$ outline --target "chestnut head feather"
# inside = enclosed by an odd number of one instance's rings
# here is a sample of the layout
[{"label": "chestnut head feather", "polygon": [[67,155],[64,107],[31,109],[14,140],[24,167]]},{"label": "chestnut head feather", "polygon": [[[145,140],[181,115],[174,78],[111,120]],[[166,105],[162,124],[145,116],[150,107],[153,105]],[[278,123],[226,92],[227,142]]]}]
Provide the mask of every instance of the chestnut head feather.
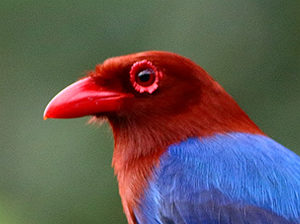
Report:
[{"label": "chestnut head feather", "polygon": [[190,137],[202,137],[216,133],[226,133],[234,131],[263,134],[259,129],[249,118],[226,91],[199,66],[187,58],[169,52],[153,51],[147,51],[108,59],[96,67],[95,71],[90,72],[87,77],[68,87],[56,96],[49,104],[45,112],[45,118],[70,118],[88,115],[92,115],[98,118],[104,117],[108,119],[113,129],[116,145],[122,145],[122,148],[135,148],[134,152],[122,154],[121,159],[126,161],[151,154],[159,148],[165,148],[171,143],[178,142]]},{"label": "chestnut head feather", "polygon": [[[113,125],[118,125],[118,123],[126,124],[139,123],[144,124],[150,122],[152,123],[151,127],[160,130],[172,123],[172,133],[177,131],[182,134],[188,131],[187,136],[203,136],[215,133],[235,131],[254,132],[258,131],[257,127],[240,108],[236,103],[224,90],[219,84],[215,81],[199,66],[190,60],[186,58],[173,53],[156,51],[149,51],[140,53],[111,58],[96,67],[95,71],[89,74],[97,84],[112,90],[134,96],[125,98],[124,97],[117,110],[97,113],[96,116],[107,116]],[[145,86],[142,82],[139,78],[144,78]],[[146,77],[138,77],[143,74]]]},{"label": "chestnut head feather", "polygon": [[217,133],[240,132],[263,134],[260,130],[249,118],[226,91],[216,82],[198,65],[186,58],[173,53],[157,51],[149,51],[129,55],[111,58],[96,66],[95,71],[90,72],[88,76],[68,87],[57,95],[48,105],[44,113],[44,118],[71,118],[89,115],[99,119],[103,117],[108,118],[113,130],[115,142],[113,165],[118,178],[120,194],[125,212],[130,223],[134,223],[133,209],[139,202],[143,189],[148,184],[146,179],[151,174],[151,170],[158,164],[160,155],[166,150],[169,145],[182,141],[190,137],[203,137]]}]

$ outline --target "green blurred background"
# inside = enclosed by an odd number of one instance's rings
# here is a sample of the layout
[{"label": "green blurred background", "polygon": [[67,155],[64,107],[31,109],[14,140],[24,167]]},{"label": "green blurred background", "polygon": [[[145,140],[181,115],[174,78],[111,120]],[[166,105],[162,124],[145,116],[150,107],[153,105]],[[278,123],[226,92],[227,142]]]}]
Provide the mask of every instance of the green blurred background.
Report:
[{"label": "green blurred background", "polygon": [[0,5],[0,79],[0,224],[35,224],[126,223],[122,210],[116,183],[111,166],[113,140],[109,127],[105,125],[99,128],[86,125],[87,118],[68,120],[42,120],[43,110],[50,99],[61,89],[72,82],[106,58],[151,49],[172,51],[187,56],[202,66],[226,88],[250,116],[265,132],[284,145],[300,153],[299,122],[300,98],[300,42],[300,0],[229,0],[225,1],[209,0],[187,1],[101,1],[97,0],[73,1],[1,0]]}]

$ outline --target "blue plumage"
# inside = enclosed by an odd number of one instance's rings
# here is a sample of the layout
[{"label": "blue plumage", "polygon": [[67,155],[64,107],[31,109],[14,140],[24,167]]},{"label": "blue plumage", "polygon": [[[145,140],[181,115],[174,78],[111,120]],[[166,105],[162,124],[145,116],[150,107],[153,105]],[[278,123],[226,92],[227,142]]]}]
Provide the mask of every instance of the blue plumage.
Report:
[{"label": "blue plumage", "polygon": [[201,139],[191,138],[179,144],[171,145],[161,158],[159,167],[155,169],[153,178],[149,183],[149,187],[145,191],[142,206],[134,212],[139,223],[190,224],[202,223],[209,224],[239,224],[254,223],[269,224],[300,223],[300,160],[298,156],[273,140],[265,136],[241,133],[230,133]]}]

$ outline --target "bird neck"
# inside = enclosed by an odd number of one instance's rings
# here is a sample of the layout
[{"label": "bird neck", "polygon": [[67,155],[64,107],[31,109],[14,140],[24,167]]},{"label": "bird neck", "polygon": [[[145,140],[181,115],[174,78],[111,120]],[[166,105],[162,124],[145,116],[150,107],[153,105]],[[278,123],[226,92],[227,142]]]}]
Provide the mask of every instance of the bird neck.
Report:
[{"label": "bird neck", "polygon": [[160,113],[162,114],[143,113],[138,116],[115,116],[107,117],[113,130],[115,145],[113,159],[113,164],[117,173],[124,170],[149,157],[153,159],[157,155],[161,155],[171,144],[178,143],[191,137],[197,137],[201,138],[217,134],[221,134],[233,132],[239,132],[265,135],[258,127],[238,105],[229,94],[228,95],[222,87],[218,86],[209,92],[210,87],[201,91],[208,93],[200,97],[189,105],[184,105],[185,110],[179,109],[180,112],[173,111],[168,114]]},{"label": "bird neck", "polygon": [[223,89],[216,89],[218,90],[202,96],[198,103],[194,104],[177,114],[175,113],[170,116],[157,116],[147,117],[148,113],[143,117],[119,117],[109,118],[114,134],[115,144],[113,159],[113,166],[119,182],[119,189],[125,213],[128,219],[135,223],[133,212],[138,206],[149,181],[151,180],[154,167],[159,166],[159,158],[167,149],[171,145],[185,140],[191,137],[198,137],[202,138],[216,134],[235,132],[240,132],[256,134],[264,134],[250,119],[247,115],[230,96]]}]

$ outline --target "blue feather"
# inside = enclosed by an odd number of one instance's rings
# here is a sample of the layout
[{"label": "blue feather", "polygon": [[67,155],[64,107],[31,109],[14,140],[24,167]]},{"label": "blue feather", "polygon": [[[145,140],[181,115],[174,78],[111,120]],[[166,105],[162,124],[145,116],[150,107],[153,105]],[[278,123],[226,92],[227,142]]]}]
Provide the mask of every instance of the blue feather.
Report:
[{"label": "blue feather", "polygon": [[248,223],[263,224],[271,224],[300,223],[300,157],[268,137],[259,135],[240,133],[231,133],[224,135],[219,134],[212,137],[202,138],[191,138],[178,144],[171,145],[161,158],[159,167],[155,168],[153,178],[149,182],[149,187],[145,190],[141,205],[135,212],[138,223],[185,224],[244,224]]}]

